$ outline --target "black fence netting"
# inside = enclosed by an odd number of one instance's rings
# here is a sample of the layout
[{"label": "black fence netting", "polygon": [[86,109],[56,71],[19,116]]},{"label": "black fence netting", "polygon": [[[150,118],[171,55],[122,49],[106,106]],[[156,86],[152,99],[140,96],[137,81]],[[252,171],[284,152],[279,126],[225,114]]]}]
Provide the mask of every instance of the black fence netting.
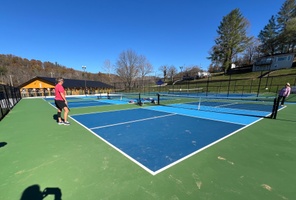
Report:
[{"label": "black fence netting", "polygon": [[[240,78],[236,76],[228,75],[223,75],[221,79],[218,79],[214,77],[209,77],[201,79],[191,80],[183,79],[181,78],[173,80],[163,79],[158,78],[146,80],[134,81],[128,85],[123,82],[121,84],[120,82],[114,83],[114,88],[115,92],[132,92],[144,94],[145,93],[152,94],[161,93],[165,93],[177,95],[217,96],[224,96],[228,97],[239,96],[244,97],[248,96],[267,97],[277,97],[281,89],[289,82],[291,86],[291,95],[285,100],[291,102],[296,102],[296,74],[288,74],[290,75],[270,76],[261,76],[257,78]],[[163,82],[159,84],[160,80]]]},{"label": "black fence netting", "polygon": [[21,99],[21,94],[19,88],[14,87],[0,84],[0,120],[2,120],[8,113]]}]

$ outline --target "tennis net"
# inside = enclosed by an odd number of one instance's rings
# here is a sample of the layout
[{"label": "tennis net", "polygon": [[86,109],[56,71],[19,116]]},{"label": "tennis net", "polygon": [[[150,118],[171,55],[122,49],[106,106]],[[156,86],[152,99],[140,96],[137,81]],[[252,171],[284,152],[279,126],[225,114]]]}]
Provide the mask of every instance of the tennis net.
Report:
[{"label": "tennis net", "polygon": [[101,94],[97,96],[97,99],[107,99],[121,101],[133,104],[140,104],[141,102],[141,94],[139,93],[108,93],[106,94]]},{"label": "tennis net", "polygon": [[200,96],[180,95],[162,94],[158,94],[158,104],[168,106],[196,110],[202,111],[223,113],[239,115],[243,115],[261,117],[267,117],[271,115],[273,111],[274,102],[274,98],[264,97],[214,97]]}]

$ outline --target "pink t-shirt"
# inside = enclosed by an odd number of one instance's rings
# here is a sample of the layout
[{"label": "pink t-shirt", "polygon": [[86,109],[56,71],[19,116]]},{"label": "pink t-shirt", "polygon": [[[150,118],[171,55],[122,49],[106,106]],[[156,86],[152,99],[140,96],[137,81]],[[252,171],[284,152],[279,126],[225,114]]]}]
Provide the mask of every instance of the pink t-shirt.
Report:
[{"label": "pink t-shirt", "polygon": [[65,97],[65,91],[62,85],[58,84],[56,84],[55,89],[55,100],[62,100],[63,101],[64,100],[61,95],[61,93],[63,93]]},{"label": "pink t-shirt", "polygon": [[290,95],[291,89],[290,87],[283,87],[280,92],[279,95],[279,96],[283,96],[288,97]]}]

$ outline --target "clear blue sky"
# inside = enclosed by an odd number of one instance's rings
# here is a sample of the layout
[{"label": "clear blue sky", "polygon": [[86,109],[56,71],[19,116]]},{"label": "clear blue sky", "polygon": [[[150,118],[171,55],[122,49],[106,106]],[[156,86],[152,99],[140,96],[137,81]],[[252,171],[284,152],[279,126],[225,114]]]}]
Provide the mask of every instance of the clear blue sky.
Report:
[{"label": "clear blue sky", "polygon": [[267,23],[271,16],[277,14],[285,0],[181,0],[1,0],[0,13],[1,26],[0,37],[0,53],[18,56],[29,59],[53,62],[82,71],[82,64],[87,67],[87,71],[92,73],[105,72],[103,68],[104,61],[109,59],[113,65],[121,52],[130,49],[146,57],[154,67],[156,72],[161,65],[175,65],[179,70],[179,66],[200,65],[206,70],[211,62],[207,58],[209,51],[214,44],[214,40],[217,35],[216,31],[223,17],[236,8],[240,9],[244,17],[248,19],[250,23],[249,35],[257,36]]}]

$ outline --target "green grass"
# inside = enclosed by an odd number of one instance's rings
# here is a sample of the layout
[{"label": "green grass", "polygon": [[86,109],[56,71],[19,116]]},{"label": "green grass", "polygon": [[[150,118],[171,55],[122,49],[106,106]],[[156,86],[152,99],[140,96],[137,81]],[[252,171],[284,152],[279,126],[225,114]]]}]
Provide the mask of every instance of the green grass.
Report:
[{"label": "green grass", "polygon": [[[147,90],[155,90],[161,92],[194,92],[199,93],[197,92],[220,93],[230,93],[243,94],[250,93],[262,96],[276,96],[281,88],[288,82],[293,86],[296,86],[296,68],[289,69],[284,69],[273,71],[269,74],[260,79],[261,72],[253,72],[241,74],[225,75],[222,73],[215,74],[209,78],[206,78],[189,81],[181,81],[176,83],[175,85],[169,84],[166,86],[158,88],[150,88]],[[263,71],[262,74],[266,73],[268,71]]]},{"label": "green grass", "polygon": [[[26,188],[35,184],[39,185],[41,190],[47,187],[59,188],[62,193],[62,199],[81,200],[115,199],[146,200],[156,199],[161,200],[174,200],[178,199],[195,200],[252,200],[265,199],[272,200],[287,199],[291,200],[295,198],[296,141],[295,134],[295,120],[296,105],[290,104],[286,108],[279,112],[277,120],[264,119],[240,131],[234,135],[164,171],[154,176],[151,175],[125,157],[81,126],[72,120],[70,126],[58,126],[53,119],[56,110],[42,99],[22,99],[0,123],[0,142],[8,143],[0,149],[0,200],[14,200],[19,199]],[[72,109],[71,114],[110,110],[111,107],[98,107],[90,109]],[[129,104],[112,108],[113,109],[129,109],[135,107]],[[47,196],[45,200],[54,199],[53,196]]]}]

